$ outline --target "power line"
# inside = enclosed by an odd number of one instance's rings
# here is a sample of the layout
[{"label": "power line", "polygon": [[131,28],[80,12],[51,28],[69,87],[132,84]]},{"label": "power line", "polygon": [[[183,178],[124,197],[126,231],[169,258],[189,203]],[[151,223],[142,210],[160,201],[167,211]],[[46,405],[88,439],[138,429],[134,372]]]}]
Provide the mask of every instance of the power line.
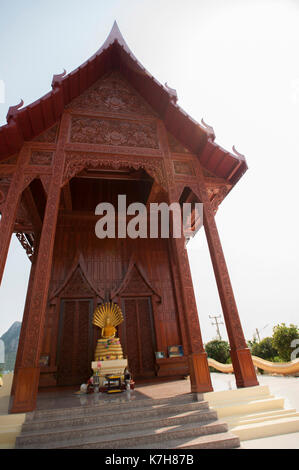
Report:
[{"label": "power line", "polygon": [[222,339],[219,327],[219,325],[223,325],[225,324],[221,321],[218,321],[219,318],[221,318],[221,315],[209,315],[209,319],[210,318],[215,320],[215,323],[211,322],[212,326],[216,326],[216,327],[218,338],[221,342]]}]

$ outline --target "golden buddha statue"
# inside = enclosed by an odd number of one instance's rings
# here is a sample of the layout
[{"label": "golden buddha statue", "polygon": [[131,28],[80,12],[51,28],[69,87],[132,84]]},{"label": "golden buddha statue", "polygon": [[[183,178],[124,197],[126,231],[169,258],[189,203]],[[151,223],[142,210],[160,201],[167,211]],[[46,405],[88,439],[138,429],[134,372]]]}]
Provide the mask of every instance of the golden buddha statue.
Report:
[{"label": "golden buddha statue", "polygon": [[101,338],[97,340],[97,345],[95,353],[95,361],[99,361],[123,359],[123,352],[119,338],[115,337],[116,331],[116,326],[123,322],[123,316],[120,307],[116,304],[108,302],[100,305],[95,311],[93,318],[93,324],[101,328]]}]

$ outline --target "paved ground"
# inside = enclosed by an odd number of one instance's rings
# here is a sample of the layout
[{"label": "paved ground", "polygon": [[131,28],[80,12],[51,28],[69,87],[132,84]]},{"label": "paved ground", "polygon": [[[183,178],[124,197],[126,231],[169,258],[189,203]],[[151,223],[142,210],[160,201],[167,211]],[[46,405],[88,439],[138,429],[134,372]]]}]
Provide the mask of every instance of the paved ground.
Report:
[{"label": "paved ground", "polygon": [[[39,393],[37,403],[37,409],[58,408],[76,406],[84,406],[95,403],[99,401],[107,401],[124,402],[147,398],[159,398],[168,397],[190,392],[190,380],[181,380],[151,384],[142,384],[136,387],[135,391],[125,392],[116,396],[108,396],[104,394],[79,395],[75,394],[75,390],[69,389],[62,390],[58,392],[45,392]],[[285,398],[285,404],[286,408],[296,408],[299,412],[299,377],[279,377],[259,375],[258,377],[260,385],[268,385],[272,394],[278,397],[280,396]],[[261,448],[268,449],[280,448],[281,449],[299,449],[299,433],[282,435],[242,442],[242,448],[249,449]],[[236,388],[235,383],[234,376],[230,374],[212,373],[211,376],[214,389],[216,391],[232,389]],[[5,396],[5,403],[2,403],[2,413],[6,414],[4,409],[8,404],[8,400]]]}]

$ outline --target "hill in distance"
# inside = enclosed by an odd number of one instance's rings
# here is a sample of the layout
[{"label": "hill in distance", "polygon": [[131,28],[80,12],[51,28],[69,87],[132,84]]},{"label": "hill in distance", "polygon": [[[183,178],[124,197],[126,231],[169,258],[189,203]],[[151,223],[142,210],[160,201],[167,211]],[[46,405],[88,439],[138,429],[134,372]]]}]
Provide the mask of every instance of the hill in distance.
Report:
[{"label": "hill in distance", "polygon": [[14,369],[19,339],[21,327],[21,322],[15,321],[11,326],[0,338],[4,342],[5,350],[5,358],[4,356],[5,362],[0,364],[0,368],[4,371],[13,371]]}]

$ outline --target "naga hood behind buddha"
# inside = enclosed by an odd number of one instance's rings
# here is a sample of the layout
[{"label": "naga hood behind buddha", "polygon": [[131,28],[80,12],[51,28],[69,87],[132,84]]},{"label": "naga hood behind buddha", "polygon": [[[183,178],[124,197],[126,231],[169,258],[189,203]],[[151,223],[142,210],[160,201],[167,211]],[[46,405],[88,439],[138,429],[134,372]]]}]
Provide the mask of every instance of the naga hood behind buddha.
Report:
[{"label": "naga hood behind buddha", "polygon": [[123,359],[123,354],[120,339],[115,337],[116,331],[116,327],[124,321],[122,312],[119,306],[110,301],[97,307],[93,316],[93,324],[101,329],[101,339],[98,339],[95,354],[95,361],[101,361],[119,359]]}]

